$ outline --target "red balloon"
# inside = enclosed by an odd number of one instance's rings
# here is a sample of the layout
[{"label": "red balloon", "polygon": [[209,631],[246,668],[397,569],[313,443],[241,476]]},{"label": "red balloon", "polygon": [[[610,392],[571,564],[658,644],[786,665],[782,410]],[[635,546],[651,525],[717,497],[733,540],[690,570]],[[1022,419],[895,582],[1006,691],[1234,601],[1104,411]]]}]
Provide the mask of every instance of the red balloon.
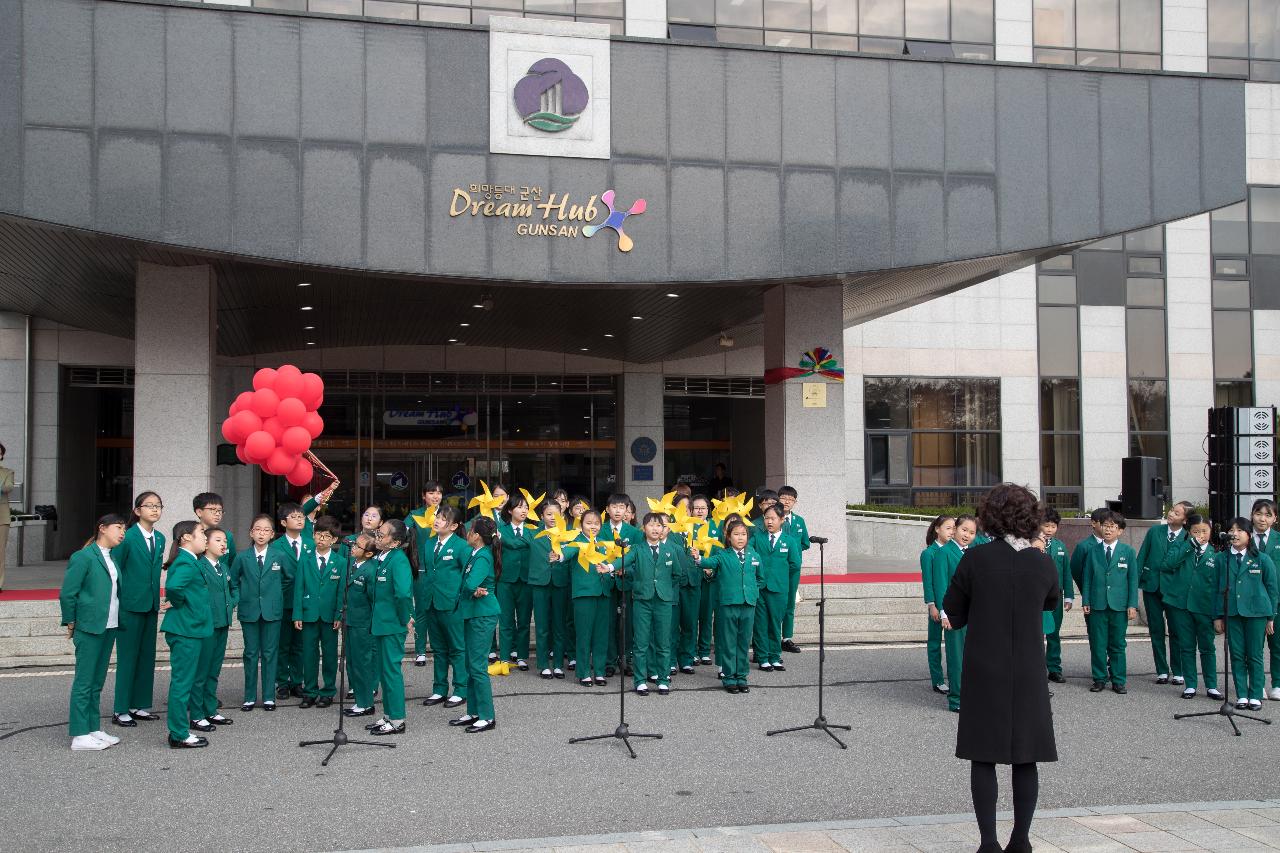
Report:
[{"label": "red balloon", "polygon": [[295,427],[301,425],[307,413],[306,405],[296,396],[282,398],[276,412],[276,416],[284,427]]},{"label": "red balloon", "polygon": [[293,468],[286,476],[287,481],[294,486],[304,486],[309,484],[314,476],[314,472],[312,464],[304,459],[299,459]]},{"label": "red balloon", "polygon": [[262,422],[261,429],[269,433],[278,447],[285,429],[277,417],[271,417]]},{"label": "red balloon", "polygon": [[290,472],[296,464],[297,456],[290,454],[281,448],[276,448],[262,465],[263,469],[272,475],[282,476]]},{"label": "red balloon", "polygon": [[246,436],[240,433],[237,427],[236,417],[232,416],[227,418],[222,422],[221,429],[221,433],[224,439],[233,444],[239,444]]},{"label": "red balloon", "polygon": [[273,389],[283,398],[300,396],[304,388],[302,373],[298,368],[292,365],[285,365],[277,370]]},{"label": "red balloon", "polygon": [[314,373],[304,373],[303,378],[303,392],[298,395],[303,401],[309,411],[315,411],[323,400],[324,392],[324,384],[322,378]]},{"label": "red balloon", "polygon": [[244,447],[242,445],[235,447],[235,452],[237,457],[241,462],[246,464],[250,464],[250,461],[247,457],[244,452]]},{"label": "red balloon", "polygon": [[237,423],[237,429],[242,437],[237,443],[241,445],[248,436],[262,429],[263,420],[250,410],[245,410],[238,413],[231,419]]},{"label": "red balloon", "polygon": [[253,379],[252,384],[255,391],[274,387],[277,371],[271,368],[262,368],[255,373]]},{"label": "red balloon", "polygon": [[314,412],[308,412],[304,418],[302,425],[308,432],[313,440],[319,438],[323,431],[324,427],[324,422],[321,416]]},{"label": "red balloon", "polygon": [[251,409],[254,396],[254,391],[244,391],[239,394],[233,404],[240,410],[246,410]]},{"label": "red balloon", "polygon": [[251,434],[245,439],[244,446],[245,455],[249,461],[258,464],[263,464],[273,453],[277,449],[276,441],[269,432],[261,430]]},{"label": "red balloon", "polygon": [[305,428],[298,426],[294,426],[285,429],[279,445],[285,451],[294,455],[300,455],[309,449],[311,442],[311,436]]},{"label": "red balloon", "polygon": [[260,417],[265,419],[275,415],[280,401],[277,393],[268,387],[254,392],[252,411]]}]

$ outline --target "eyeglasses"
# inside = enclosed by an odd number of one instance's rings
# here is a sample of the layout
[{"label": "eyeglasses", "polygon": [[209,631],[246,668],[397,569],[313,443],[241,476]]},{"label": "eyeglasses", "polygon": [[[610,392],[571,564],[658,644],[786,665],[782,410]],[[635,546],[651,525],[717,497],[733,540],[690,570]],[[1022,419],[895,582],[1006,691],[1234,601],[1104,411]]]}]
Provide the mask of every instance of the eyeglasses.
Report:
[{"label": "eyeglasses", "polygon": [[138,506],[142,509],[155,510],[163,510],[163,504],[151,503],[145,503]]},{"label": "eyeglasses", "polygon": [[224,513],[224,509],[221,507],[205,507],[203,510],[212,514],[220,515]]}]

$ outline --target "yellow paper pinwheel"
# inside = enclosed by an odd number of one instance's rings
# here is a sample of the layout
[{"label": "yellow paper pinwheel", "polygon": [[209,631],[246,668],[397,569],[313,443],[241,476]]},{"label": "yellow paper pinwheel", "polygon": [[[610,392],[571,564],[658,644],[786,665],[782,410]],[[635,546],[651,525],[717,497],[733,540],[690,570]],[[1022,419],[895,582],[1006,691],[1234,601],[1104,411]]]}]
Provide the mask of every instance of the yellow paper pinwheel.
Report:
[{"label": "yellow paper pinwheel", "polygon": [[546,528],[536,534],[534,538],[541,538],[545,537],[550,539],[552,550],[558,555],[563,556],[562,545],[572,543],[578,536],[578,531],[566,528],[564,515],[557,515],[554,526]]},{"label": "yellow paper pinwheel", "polygon": [[749,515],[753,506],[753,499],[748,497],[744,493],[721,500],[712,498],[713,508],[712,517],[718,521],[723,521],[731,515],[738,514],[747,526],[754,526],[750,520]]},{"label": "yellow paper pinwheel", "polygon": [[498,498],[491,494],[490,490],[485,482],[481,480],[481,486],[484,494],[478,494],[469,501],[467,505],[468,509],[479,506],[482,515],[489,515],[503,504],[504,499]]},{"label": "yellow paper pinwheel", "polygon": [[676,492],[674,491],[664,494],[660,500],[656,500],[651,498],[646,498],[649,507],[651,512],[660,513],[670,515],[675,514],[674,500]]},{"label": "yellow paper pinwheel", "polygon": [[578,544],[579,548],[577,560],[583,570],[589,572],[592,566],[606,561],[605,555],[598,550],[599,544],[597,541],[588,539]]},{"label": "yellow paper pinwheel", "polygon": [[525,499],[527,504],[529,517],[537,518],[537,506],[542,503],[546,496],[545,492],[536,499],[524,488],[520,486],[519,490]]},{"label": "yellow paper pinwheel", "polygon": [[437,506],[428,506],[420,513],[414,513],[409,516],[416,523],[419,528],[426,529],[430,529],[430,537],[436,536],[436,532],[434,528],[434,523],[437,511]]},{"label": "yellow paper pinwheel", "polygon": [[723,547],[722,543],[714,537],[710,536],[710,525],[705,522],[702,522],[696,525],[695,533],[691,538],[689,542],[690,547],[700,552],[704,558],[709,556],[714,548]]},{"label": "yellow paper pinwheel", "polygon": [[599,544],[603,544],[605,549],[602,555],[602,561],[607,563],[614,564],[624,556],[624,548],[615,541],[607,541]]},{"label": "yellow paper pinwheel", "polygon": [[695,517],[688,514],[685,502],[674,507],[668,526],[672,531],[683,534],[687,537],[691,537],[697,524],[704,523]]}]

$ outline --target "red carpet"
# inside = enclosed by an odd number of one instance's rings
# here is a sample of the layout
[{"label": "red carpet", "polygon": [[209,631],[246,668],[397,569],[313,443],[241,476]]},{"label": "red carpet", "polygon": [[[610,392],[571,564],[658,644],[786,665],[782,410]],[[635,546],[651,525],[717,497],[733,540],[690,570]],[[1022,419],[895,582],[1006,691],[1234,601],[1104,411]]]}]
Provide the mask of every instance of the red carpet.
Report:
[{"label": "red carpet", "polygon": [[34,601],[57,600],[59,596],[59,590],[55,589],[38,589],[34,590],[11,590],[0,592],[0,603],[8,601]]}]

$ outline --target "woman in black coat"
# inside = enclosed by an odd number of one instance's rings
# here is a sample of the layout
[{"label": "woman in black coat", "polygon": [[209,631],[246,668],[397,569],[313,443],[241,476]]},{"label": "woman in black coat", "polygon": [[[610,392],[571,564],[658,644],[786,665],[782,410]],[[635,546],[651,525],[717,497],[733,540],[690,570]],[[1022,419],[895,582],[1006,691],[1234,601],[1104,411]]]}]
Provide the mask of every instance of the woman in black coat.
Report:
[{"label": "woman in black coat", "polygon": [[1037,762],[1057,760],[1045,665],[1042,612],[1054,608],[1063,595],[1052,559],[1032,545],[1039,533],[1042,510],[1034,494],[1019,485],[1001,484],[992,489],[979,504],[981,526],[994,540],[969,550],[960,562],[944,600],[944,615],[951,628],[968,628],[964,652],[960,718],[956,757],[970,760],[972,797],[982,839],[979,853],[992,853],[1001,849],[996,839],[996,764],[1013,764],[1014,825],[1007,851],[1030,851],[1029,832],[1038,793]]}]

